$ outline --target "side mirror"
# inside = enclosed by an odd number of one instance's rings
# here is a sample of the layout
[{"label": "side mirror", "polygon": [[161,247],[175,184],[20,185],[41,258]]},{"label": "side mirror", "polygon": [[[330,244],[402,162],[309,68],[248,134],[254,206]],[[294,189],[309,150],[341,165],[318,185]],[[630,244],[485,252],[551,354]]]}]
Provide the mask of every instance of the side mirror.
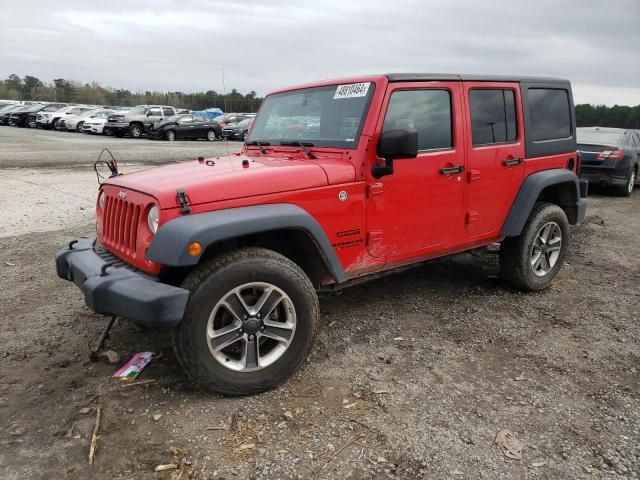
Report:
[{"label": "side mirror", "polygon": [[379,140],[377,148],[377,155],[385,160],[385,166],[374,166],[372,172],[373,177],[377,179],[394,173],[393,162],[396,159],[409,158],[416,158],[418,151],[418,135],[416,130],[389,130],[381,134]]}]

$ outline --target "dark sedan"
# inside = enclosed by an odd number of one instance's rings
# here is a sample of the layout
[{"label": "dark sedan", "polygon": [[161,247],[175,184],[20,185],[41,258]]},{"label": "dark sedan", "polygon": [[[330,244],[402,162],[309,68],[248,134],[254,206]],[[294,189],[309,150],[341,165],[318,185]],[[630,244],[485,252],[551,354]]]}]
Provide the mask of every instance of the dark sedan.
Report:
[{"label": "dark sedan", "polygon": [[581,162],[580,177],[587,180],[592,184],[615,188],[617,193],[624,196],[630,196],[638,180],[638,175],[640,151],[640,136],[636,131],[615,128],[595,127],[577,128],[578,149],[581,155]]},{"label": "dark sedan", "polygon": [[186,114],[188,115],[175,115],[155,123],[148,132],[148,137],[154,139],[164,139],[169,141],[173,141],[177,139],[199,139],[201,138],[213,141],[220,138],[221,134],[221,130],[219,125],[203,116]]},{"label": "dark sedan", "polygon": [[249,118],[235,124],[226,126],[222,130],[222,137],[226,139],[239,140],[245,141],[247,137],[248,132],[253,122],[253,118]]},{"label": "dark sedan", "polygon": [[54,112],[67,105],[63,104],[46,104],[48,105],[39,104],[35,105],[31,105],[28,109],[12,113],[9,118],[9,125],[13,126],[34,128],[37,126],[36,122],[37,114],[39,113]]},{"label": "dark sedan", "polygon": [[11,113],[17,112],[24,109],[29,108],[24,105],[8,105],[0,108],[0,125],[7,125]]}]

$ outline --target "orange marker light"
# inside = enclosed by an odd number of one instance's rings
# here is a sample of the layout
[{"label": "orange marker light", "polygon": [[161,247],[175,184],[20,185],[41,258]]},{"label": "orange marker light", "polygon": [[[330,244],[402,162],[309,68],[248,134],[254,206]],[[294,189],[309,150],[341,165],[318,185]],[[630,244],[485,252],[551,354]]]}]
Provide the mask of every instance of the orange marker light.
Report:
[{"label": "orange marker light", "polygon": [[192,256],[199,256],[202,252],[202,245],[197,242],[193,242],[188,245],[187,250],[188,254]]}]

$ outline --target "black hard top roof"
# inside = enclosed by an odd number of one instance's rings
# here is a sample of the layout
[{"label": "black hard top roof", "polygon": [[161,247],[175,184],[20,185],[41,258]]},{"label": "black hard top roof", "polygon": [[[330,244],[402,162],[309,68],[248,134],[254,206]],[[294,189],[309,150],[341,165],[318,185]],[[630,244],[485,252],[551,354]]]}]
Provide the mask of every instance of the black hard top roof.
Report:
[{"label": "black hard top roof", "polygon": [[498,75],[453,74],[431,73],[390,73],[386,75],[390,82],[419,81],[473,81],[480,82],[484,81],[491,82],[519,82],[542,83],[560,83],[567,84],[569,80],[557,78],[537,77],[520,76]]}]

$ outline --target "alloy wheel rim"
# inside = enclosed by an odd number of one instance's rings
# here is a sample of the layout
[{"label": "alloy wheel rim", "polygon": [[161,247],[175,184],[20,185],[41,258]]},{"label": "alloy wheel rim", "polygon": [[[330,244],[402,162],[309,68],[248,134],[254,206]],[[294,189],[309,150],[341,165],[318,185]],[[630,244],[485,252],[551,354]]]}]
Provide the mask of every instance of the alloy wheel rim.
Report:
[{"label": "alloy wheel rim", "polygon": [[555,222],[546,222],[537,233],[530,254],[530,263],[533,273],[537,276],[542,277],[548,274],[556,265],[559,259],[562,243],[562,232],[559,225]]},{"label": "alloy wheel rim", "polygon": [[632,193],[633,189],[634,189],[636,176],[635,170],[632,170],[629,180],[628,185],[628,192],[631,193]]},{"label": "alloy wheel rim", "polygon": [[224,367],[237,372],[250,372],[263,369],[281,358],[291,345],[296,330],[296,313],[293,303],[288,295],[275,285],[264,282],[252,282],[237,287],[226,293],[215,305],[209,317],[206,330],[207,345],[214,359]]},{"label": "alloy wheel rim", "polygon": [[215,140],[215,133],[211,131],[209,131],[207,135],[208,140],[211,141]]}]

